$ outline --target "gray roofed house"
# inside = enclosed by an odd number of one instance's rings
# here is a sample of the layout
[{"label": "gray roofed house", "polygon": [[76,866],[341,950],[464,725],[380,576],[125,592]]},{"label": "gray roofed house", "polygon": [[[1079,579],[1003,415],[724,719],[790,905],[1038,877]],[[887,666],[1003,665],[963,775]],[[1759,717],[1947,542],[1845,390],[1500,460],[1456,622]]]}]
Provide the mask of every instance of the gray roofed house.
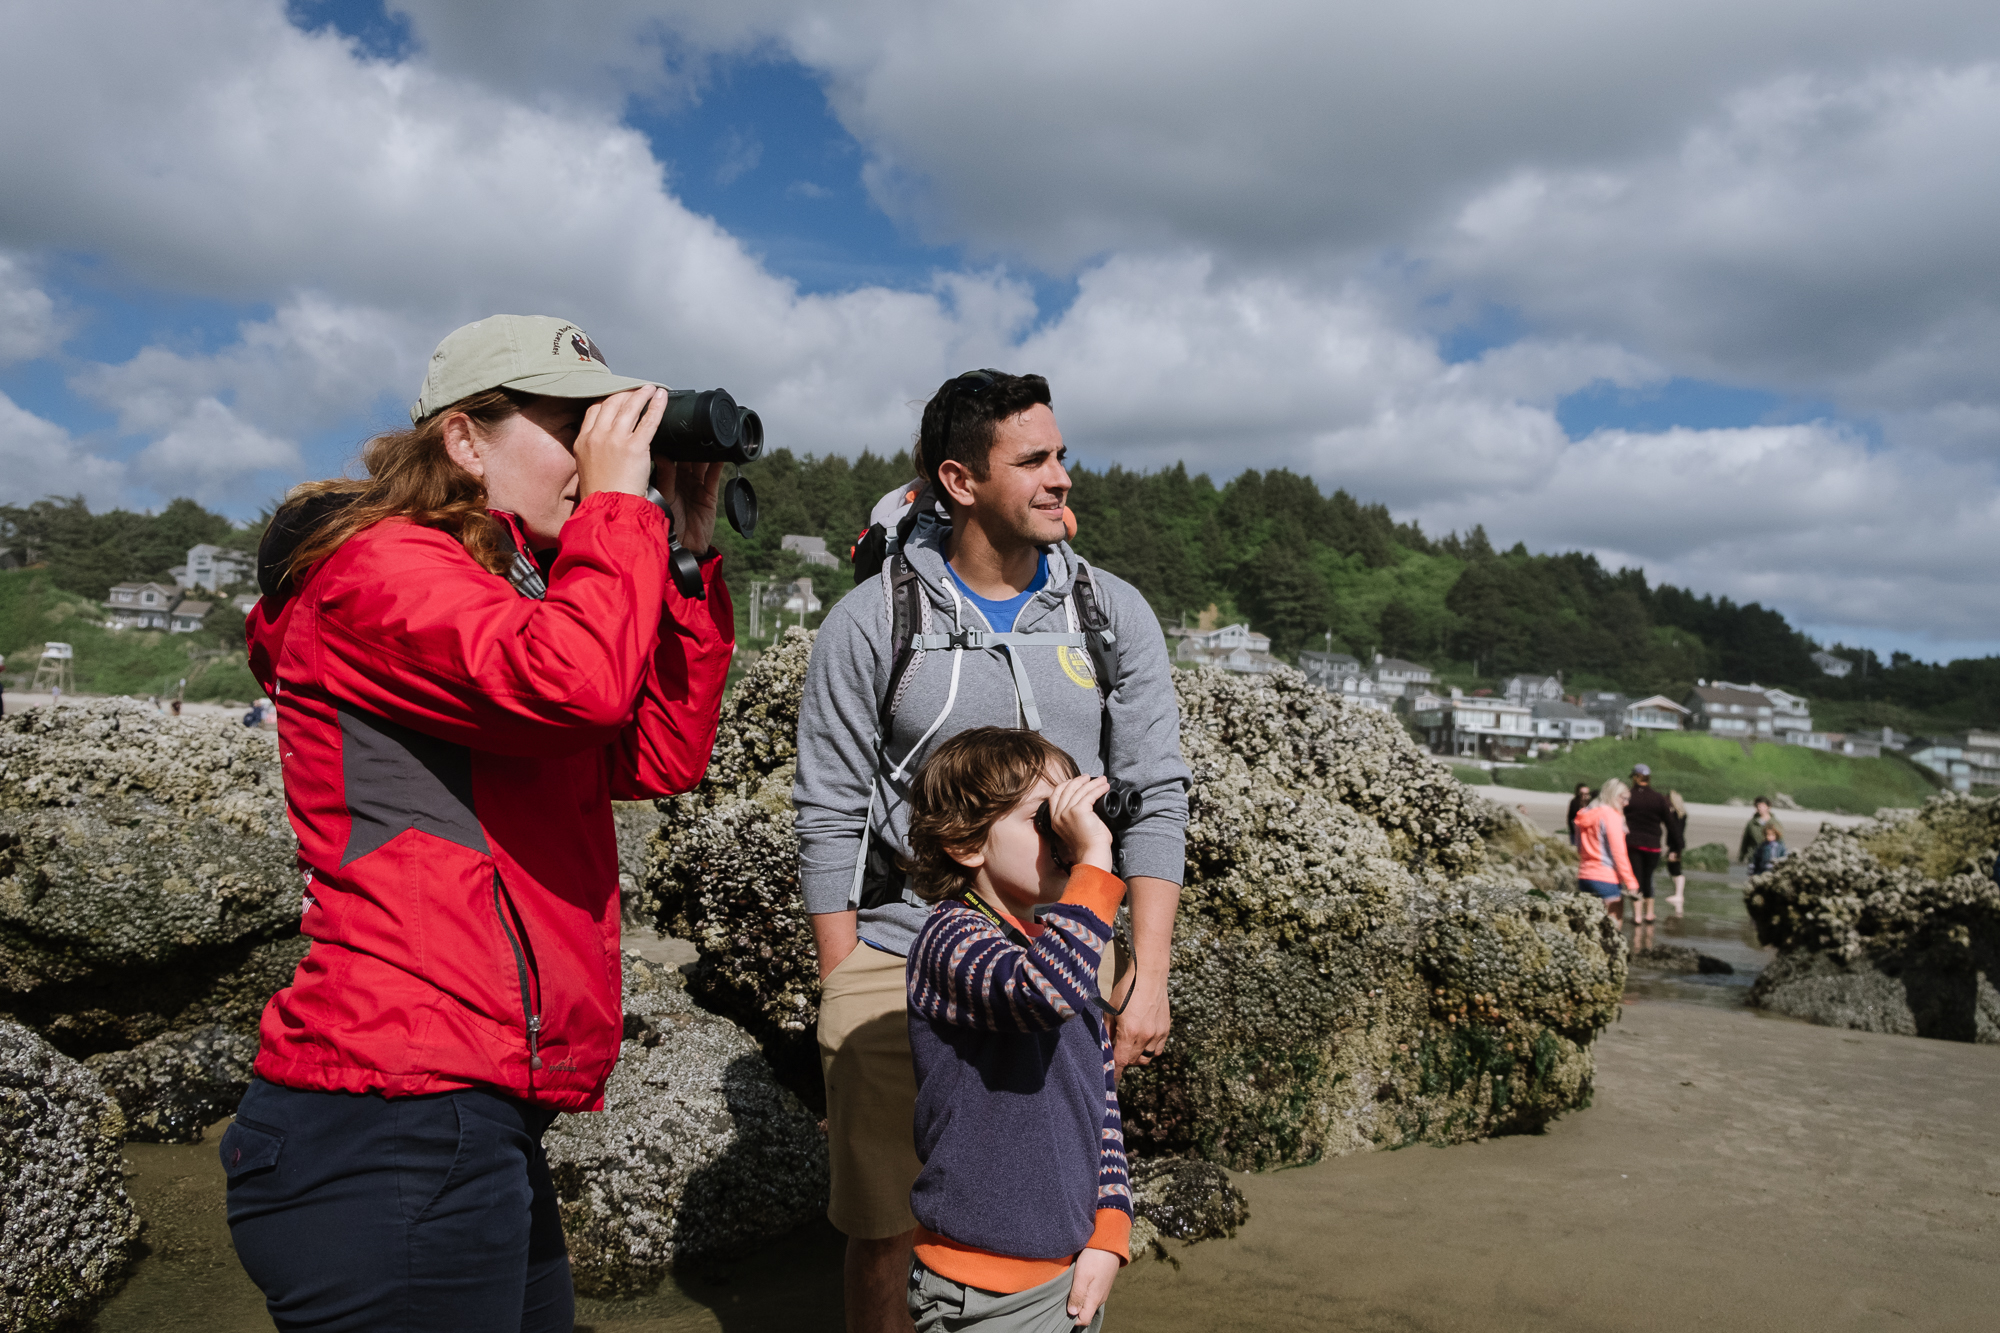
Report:
[{"label": "gray roofed house", "polygon": [[177,604],[169,614],[169,633],[189,633],[200,629],[204,618],[213,605],[209,602],[184,599]]},{"label": "gray roofed house", "polygon": [[1718,735],[1739,739],[1772,739],[1774,708],[1764,692],[1718,685],[1697,685],[1683,701],[1692,715],[1691,722],[1694,727]]},{"label": "gray roofed house", "polygon": [[1578,706],[1562,700],[1540,700],[1531,705],[1534,735],[1539,739],[1556,739],[1572,742],[1602,738],[1605,734],[1605,723]]},{"label": "gray roofed house", "polygon": [[1811,653],[1810,658],[1823,674],[1838,678],[1843,678],[1850,674],[1853,669],[1853,662],[1821,650]]},{"label": "gray roofed house", "polygon": [[113,628],[169,629],[171,613],[185,595],[180,587],[150,582],[142,583],[128,582],[112,586],[106,605],[108,612],[107,623]]},{"label": "gray roofed house", "polygon": [[789,534],[781,537],[781,550],[797,553],[806,563],[837,569],[840,563],[838,556],[827,550],[825,537]]},{"label": "gray roofed house", "polygon": [[1507,679],[1502,692],[1506,698],[1515,702],[1533,705],[1538,701],[1560,701],[1563,697],[1563,686],[1558,676],[1516,675]]}]

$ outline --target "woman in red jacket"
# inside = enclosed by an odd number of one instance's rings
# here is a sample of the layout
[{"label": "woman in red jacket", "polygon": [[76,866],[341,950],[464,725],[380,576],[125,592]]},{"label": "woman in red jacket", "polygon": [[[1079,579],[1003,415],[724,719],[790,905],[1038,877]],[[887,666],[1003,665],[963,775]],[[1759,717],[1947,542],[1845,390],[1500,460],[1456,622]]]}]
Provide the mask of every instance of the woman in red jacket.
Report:
[{"label": "woman in red jacket", "polygon": [[[436,351],[409,429],[373,439],[363,455],[369,476],[300,486],[272,522],[259,557],[263,596],[248,625],[251,667],[276,704],[288,810],[300,842],[306,958],[264,1011],[255,1079],[221,1145],[235,1247],[281,1329],[568,1330],[573,1320],[569,1268],[541,1137],[558,1112],[597,1110],[622,1037],[617,870],[611,803],[689,789],[707,767],[733,642],[733,610],[710,545],[720,464],[654,469],[649,446],[665,407],[665,390],[613,375],[582,330],[557,319],[500,315],[453,332]],[[668,576],[669,520],[646,496],[650,480],[666,495],[682,545],[702,560],[704,598],[682,598]]]}]

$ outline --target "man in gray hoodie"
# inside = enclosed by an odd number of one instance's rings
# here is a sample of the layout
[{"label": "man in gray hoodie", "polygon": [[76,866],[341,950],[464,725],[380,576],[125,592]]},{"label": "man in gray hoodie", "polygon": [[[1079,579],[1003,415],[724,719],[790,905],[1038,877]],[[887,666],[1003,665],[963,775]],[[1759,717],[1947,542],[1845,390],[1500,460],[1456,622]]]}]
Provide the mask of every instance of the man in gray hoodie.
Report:
[{"label": "man in gray hoodie", "polygon": [[[1120,839],[1119,871],[1129,884],[1133,967],[1117,991],[1116,1061],[1146,1063],[1163,1049],[1171,1026],[1165,981],[1183,866],[1189,773],[1180,753],[1177,706],[1163,632],[1138,590],[1099,569],[1087,575],[1115,639],[1117,679],[1102,691],[1072,596],[1081,562],[1068,545],[1064,447],[1044,378],[975,371],[946,383],[925,408],[916,455],[939,503],[920,515],[902,551],[922,590],[920,640],[898,681],[889,732],[877,742],[878,722],[894,668],[889,567],[851,592],[829,613],[814,647],[800,719],[795,800],[803,888],[816,939],[823,990],[818,1034],[827,1089],[832,1182],[829,1217],[849,1238],[845,1270],[847,1326],[852,1332],[912,1328],[905,1303],[914,1221],[908,1196],[919,1171],[913,1140],[915,1087],[904,988],[904,956],[930,908],[904,889],[909,783],[932,747],[975,726],[1032,727],[1069,753],[1083,772],[1126,779],[1143,792],[1142,812]],[[986,646],[958,631],[1065,635],[1067,639]]]}]

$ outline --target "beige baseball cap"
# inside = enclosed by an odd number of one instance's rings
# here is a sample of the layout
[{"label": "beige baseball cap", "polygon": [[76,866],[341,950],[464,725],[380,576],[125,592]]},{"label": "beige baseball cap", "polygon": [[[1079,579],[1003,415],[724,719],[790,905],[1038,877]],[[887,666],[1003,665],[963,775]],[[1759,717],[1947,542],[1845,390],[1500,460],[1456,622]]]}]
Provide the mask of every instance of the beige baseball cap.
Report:
[{"label": "beige baseball cap", "polygon": [[593,399],[654,383],[613,374],[593,341],[575,323],[549,316],[496,315],[462,326],[443,339],[434,352],[419,396],[409,411],[413,424],[473,394],[500,387],[543,396]]}]

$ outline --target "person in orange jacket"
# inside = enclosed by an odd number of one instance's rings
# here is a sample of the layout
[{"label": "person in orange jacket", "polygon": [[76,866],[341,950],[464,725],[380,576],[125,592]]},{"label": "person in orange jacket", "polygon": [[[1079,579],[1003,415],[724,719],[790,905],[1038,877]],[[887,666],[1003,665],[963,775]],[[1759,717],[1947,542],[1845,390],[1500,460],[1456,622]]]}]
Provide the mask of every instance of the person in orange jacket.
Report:
[{"label": "person in orange jacket", "polygon": [[1638,883],[1626,850],[1627,830],[1622,812],[1630,797],[1629,789],[1618,778],[1605,781],[1596,800],[1577,815],[1575,826],[1578,837],[1580,888],[1598,896],[1604,903],[1608,916],[1620,917],[1622,896],[1638,893]]}]

